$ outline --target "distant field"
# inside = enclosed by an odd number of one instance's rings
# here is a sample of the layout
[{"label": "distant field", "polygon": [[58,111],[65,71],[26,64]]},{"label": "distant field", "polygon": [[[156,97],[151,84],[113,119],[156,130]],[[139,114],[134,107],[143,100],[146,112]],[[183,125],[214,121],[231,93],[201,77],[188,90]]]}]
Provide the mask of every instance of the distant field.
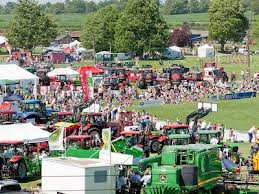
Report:
[{"label": "distant field", "polygon": [[170,15],[165,15],[164,18],[166,22],[167,22],[170,27],[176,27],[181,26],[184,22],[188,22],[192,27],[192,28],[205,29],[207,28],[208,24],[209,17],[208,19],[208,13],[195,13],[193,14],[188,14]]},{"label": "distant field", "polygon": [[[55,21],[56,19],[56,21],[58,25],[59,31],[72,31],[81,30],[82,27],[84,23],[85,18],[85,14],[62,14],[58,15],[54,15],[52,16]],[[0,15],[0,32],[4,32],[8,31],[9,27],[9,22],[13,19],[13,15]]]},{"label": "distant field", "polygon": [[[183,22],[187,22],[191,24],[194,28],[206,28],[206,27],[208,23],[208,14],[206,13],[196,13],[194,14],[188,14],[172,15],[168,15],[164,16],[165,20],[171,28],[172,27],[176,27],[181,26]],[[81,28],[84,24],[85,16],[85,14],[62,14],[58,15],[53,15],[53,18],[57,21],[60,32],[61,31],[77,30],[81,30]],[[6,32],[9,28],[9,22],[13,19],[13,15],[0,15],[0,31]]]}]

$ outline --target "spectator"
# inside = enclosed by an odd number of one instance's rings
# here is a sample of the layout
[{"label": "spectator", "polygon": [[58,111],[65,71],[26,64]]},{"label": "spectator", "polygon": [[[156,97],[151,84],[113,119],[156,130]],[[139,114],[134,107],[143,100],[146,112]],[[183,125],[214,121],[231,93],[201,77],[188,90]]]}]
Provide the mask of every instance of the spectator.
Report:
[{"label": "spectator", "polygon": [[144,187],[150,183],[151,181],[151,175],[148,169],[144,172],[144,175],[141,179],[142,184],[143,182],[143,187]]},{"label": "spectator", "polygon": [[248,130],[249,142],[252,143],[252,140],[256,133],[256,127],[254,126]]}]

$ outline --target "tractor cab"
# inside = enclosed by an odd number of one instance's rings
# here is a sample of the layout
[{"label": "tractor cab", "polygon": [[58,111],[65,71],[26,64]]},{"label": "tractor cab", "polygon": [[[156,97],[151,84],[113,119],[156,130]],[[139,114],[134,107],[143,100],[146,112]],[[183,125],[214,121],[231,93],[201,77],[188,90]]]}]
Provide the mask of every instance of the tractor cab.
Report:
[{"label": "tractor cab", "polygon": [[117,76],[113,76],[111,77],[105,77],[104,79],[104,83],[103,85],[107,88],[111,87],[112,90],[118,90],[119,88],[120,81],[118,77]]},{"label": "tractor cab", "polygon": [[172,124],[166,125],[164,127],[164,132],[166,135],[177,134],[189,134],[189,126],[185,124],[181,124],[176,123]]},{"label": "tractor cab", "polygon": [[39,78],[40,83],[42,83],[42,85],[47,86],[51,85],[50,84],[50,79],[47,75],[48,71],[49,72],[51,71],[48,69],[40,69],[36,70],[36,73],[35,73]]},{"label": "tractor cab", "polygon": [[218,141],[218,143],[220,143],[221,137],[221,133],[220,131],[210,130],[200,130],[196,133],[199,135],[199,139],[200,143],[206,144],[210,144],[210,143],[212,139],[212,138],[216,138]]},{"label": "tractor cab", "polygon": [[57,75],[56,78],[56,80],[61,82],[66,83],[68,82],[67,76],[65,75]]},{"label": "tractor cab", "polygon": [[122,83],[123,82],[127,82],[128,80],[127,72],[125,68],[121,67],[117,68],[115,68],[114,71],[115,77],[116,75],[119,79],[119,82]]},{"label": "tractor cab", "polygon": [[71,147],[87,149],[89,149],[93,147],[98,146],[94,141],[93,143],[91,136],[87,135],[72,135],[67,137],[68,145]]},{"label": "tractor cab", "polygon": [[82,127],[83,127],[87,125],[88,124],[100,126],[102,126],[106,124],[106,117],[101,113],[82,113],[81,116],[81,122],[80,120]]},{"label": "tractor cab", "polygon": [[148,85],[149,86],[154,86],[155,82],[156,76],[152,68],[141,68],[143,69],[139,70],[138,75],[138,83],[137,83],[139,88],[144,89],[146,89]]},{"label": "tractor cab", "polygon": [[15,117],[16,115],[16,111],[6,110],[8,111],[1,111],[0,114],[0,124],[11,124],[15,122],[16,121]]},{"label": "tractor cab", "polygon": [[122,137],[123,136],[126,139],[130,146],[132,146],[137,145],[141,143],[141,136],[142,132],[137,130],[130,130],[128,131],[123,131],[120,133]]},{"label": "tractor cab", "polygon": [[212,62],[214,63],[205,63],[203,67],[203,72],[204,70],[203,75],[204,73],[203,78],[203,80],[213,84],[218,82],[220,80],[224,81],[222,82],[228,81],[228,78],[226,72],[225,72],[223,67],[218,68],[216,65],[216,63]]},{"label": "tractor cab", "polygon": [[71,112],[53,112],[51,115],[51,120],[55,122],[63,122],[61,121],[66,122],[73,122],[74,120],[73,113]]},{"label": "tractor cab", "polygon": [[171,85],[178,84],[182,81],[183,77],[183,75],[189,71],[189,68],[186,68],[182,65],[178,64],[174,64],[169,68],[167,69],[168,75],[168,77],[171,83]]},{"label": "tractor cab", "polygon": [[171,144],[174,145],[187,145],[193,143],[192,139],[190,134],[173,134],[169,135],[169,137],[170,141],[171,139]]}]

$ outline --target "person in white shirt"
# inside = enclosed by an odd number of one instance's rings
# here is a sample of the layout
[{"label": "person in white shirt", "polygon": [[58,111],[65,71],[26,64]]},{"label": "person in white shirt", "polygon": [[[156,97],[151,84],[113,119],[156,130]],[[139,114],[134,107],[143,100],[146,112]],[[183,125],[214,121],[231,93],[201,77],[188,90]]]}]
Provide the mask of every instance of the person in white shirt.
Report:
[{"label": "person in white shirt", "polygon": [[214,137],[214,138],[211,139],[210,144],[215,145],[219,144],[218,143],[218,139]]},{"label": "person in white shirt", "polygon": [[142,184],[143,182],[143,187],[144,187],[151,182],[151,175],[148,169],[147,169],[144,174],[144,175],[141,179]]},{"label": "person in white shirt", "polygon": [[249,142],[252,143],[253,136],[255,135],[256,131],[256,127],[254,126],[248,130]]}]

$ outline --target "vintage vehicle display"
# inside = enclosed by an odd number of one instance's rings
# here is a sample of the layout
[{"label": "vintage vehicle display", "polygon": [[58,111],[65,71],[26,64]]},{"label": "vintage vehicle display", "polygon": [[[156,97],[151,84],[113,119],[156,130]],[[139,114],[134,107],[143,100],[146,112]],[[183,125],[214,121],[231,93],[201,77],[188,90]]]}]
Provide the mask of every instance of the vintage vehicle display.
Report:
[{"label": "vintage vehicle display", "polygon": [[104,82],[103,84],[104,88],[109,89],[107,88],[111,88],[111,90],[119,90],[120,86],[121,85],[118,77],[116,76],[113,76],[109,77],[104,77]]},{"label": "vintage vehicle display", "polygon": [[198,144],[192,144],[188,145],[179,145],[165,146],[162,151],[160,155],[148,158],[142,159],[140,162],[142,168],[147,167],[151,167],[152,178],[151,183],[146,186],[144,190],[147,194],[161,193],[165,194],[178,193],[191,193],[195,192],[202,193],[207,193],[212,191],[217,187],[217,182],[221,177],[221,163],[217,156],[217,147],[212,145]]}]

